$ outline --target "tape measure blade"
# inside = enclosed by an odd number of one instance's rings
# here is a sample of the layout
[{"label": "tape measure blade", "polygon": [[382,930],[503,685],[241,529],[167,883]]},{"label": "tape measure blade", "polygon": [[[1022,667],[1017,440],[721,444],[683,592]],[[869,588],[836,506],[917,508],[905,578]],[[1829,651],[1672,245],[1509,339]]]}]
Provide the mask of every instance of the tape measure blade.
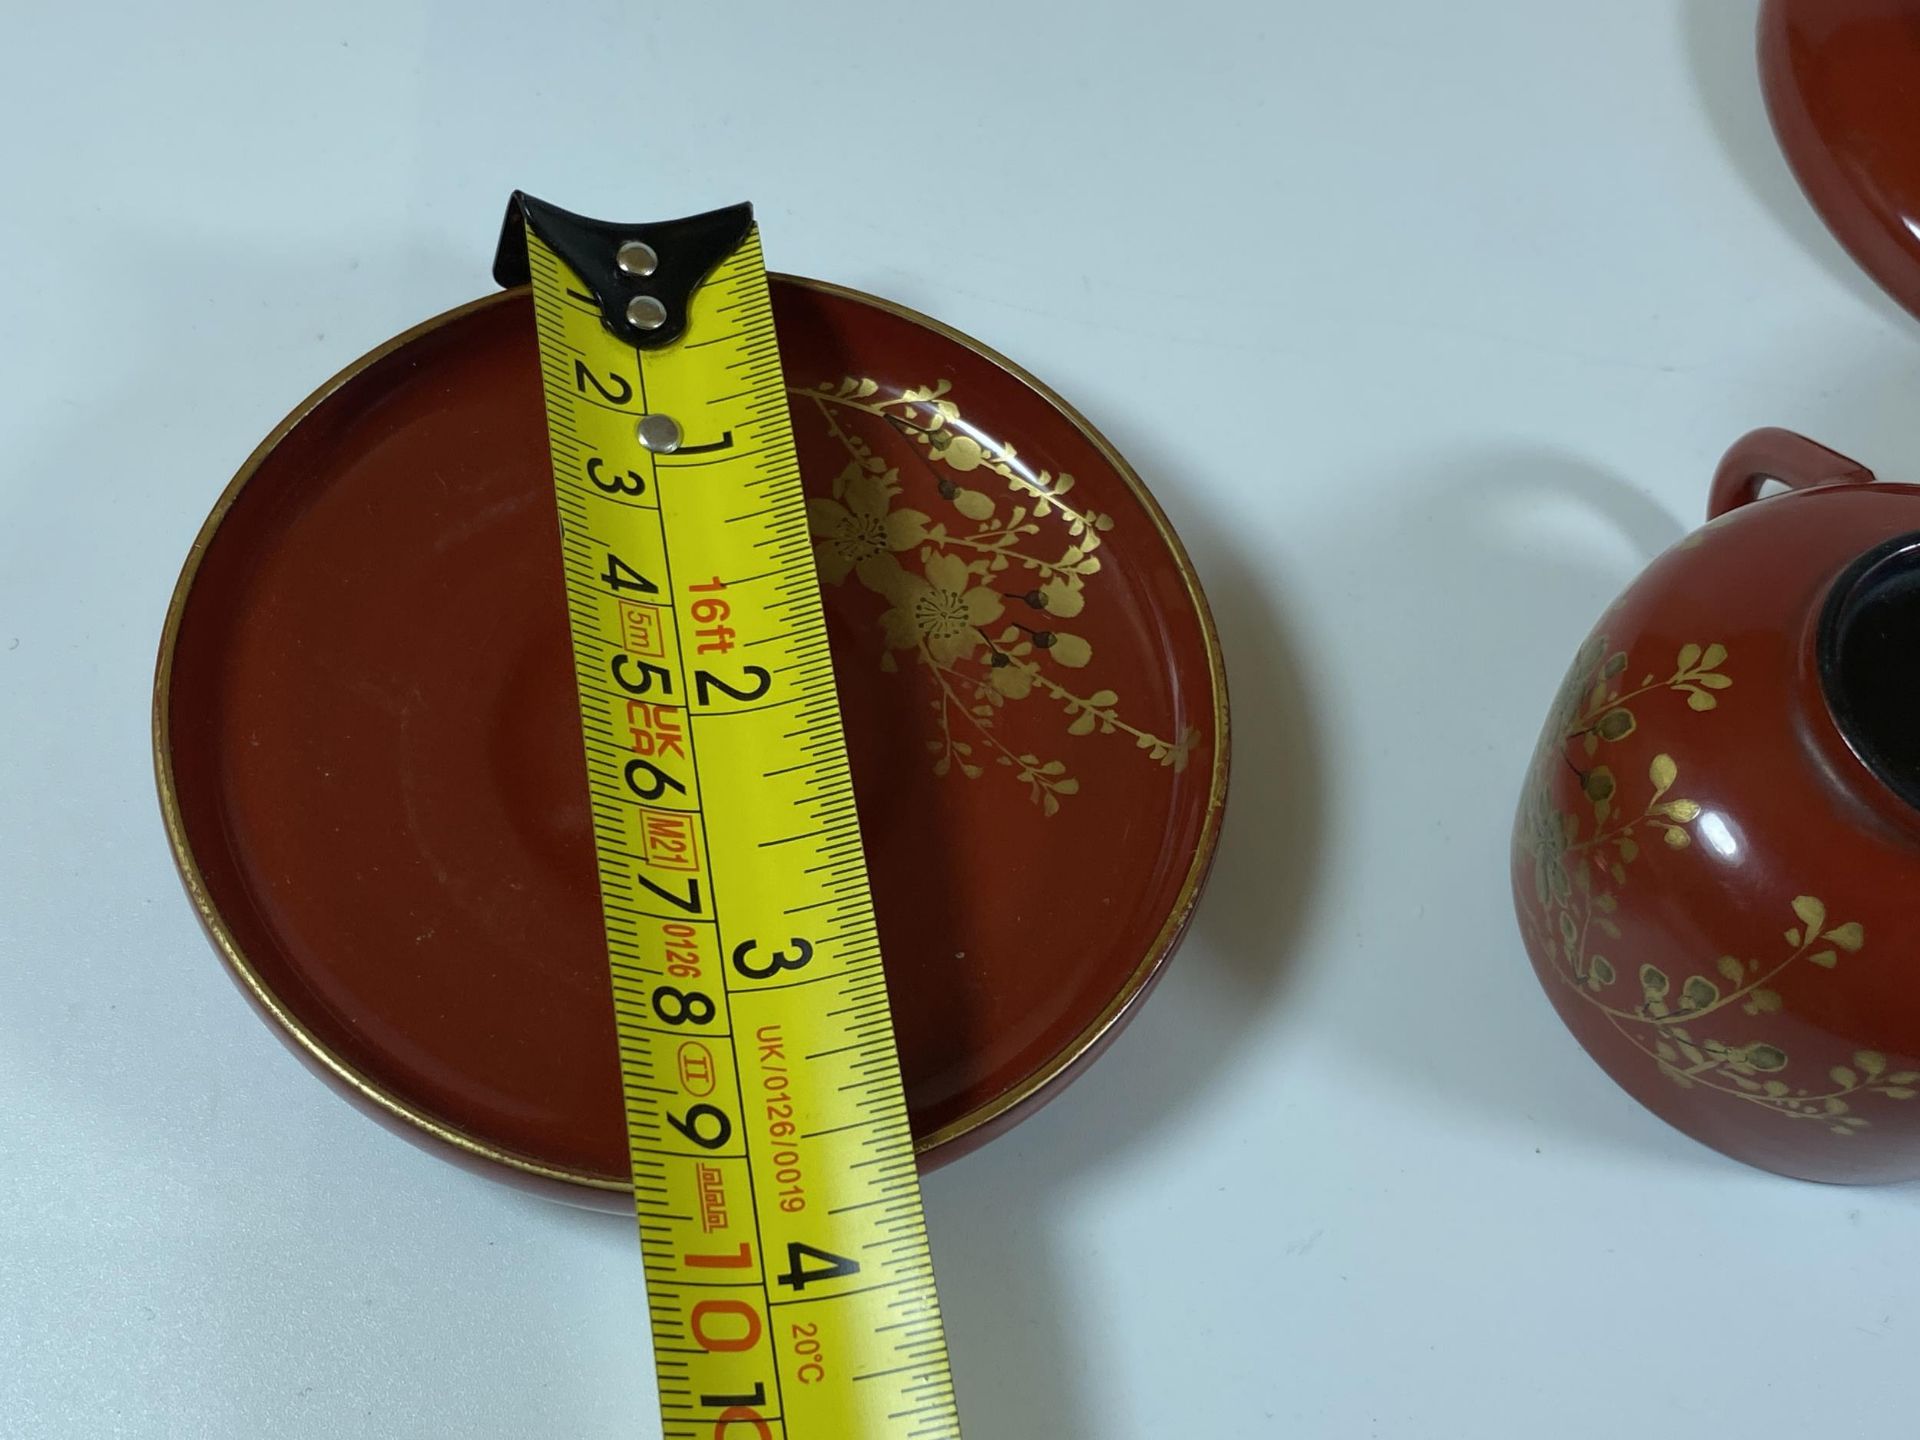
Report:
[{"label": "tape measure blade", "polygon": [[[627,1115],[663,1419],[667,1436],[863,1440],[960,1434],[784,383],[757,228],[694,294],[684,337],[638,353],[606,332],[587,287],[536,234],[528,242]],[[678,443],[650,450],[636,437],[645,418]]]}]

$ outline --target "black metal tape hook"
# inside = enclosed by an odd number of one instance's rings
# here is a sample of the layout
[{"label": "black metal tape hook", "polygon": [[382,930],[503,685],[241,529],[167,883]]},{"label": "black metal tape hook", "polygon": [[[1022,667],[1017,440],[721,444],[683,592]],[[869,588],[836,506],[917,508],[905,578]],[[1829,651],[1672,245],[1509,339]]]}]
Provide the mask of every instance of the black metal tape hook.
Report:
[{"label": "black metal tape hook", "polygon": [[[602,322],[613,335],[637,349],[660,348],[685,332],[691,295],[699,285],[745,239],[753,223],[751,206],[744,203],[677,220],[639,224],[616,224],[585,218],[516,190],[509,201],[493,266],[493,278],[505,288],[530,282],[526,235],[530,228],[580,276],[600,310]],[[623,246],[629,246],[627,265],[620,263]]]}]

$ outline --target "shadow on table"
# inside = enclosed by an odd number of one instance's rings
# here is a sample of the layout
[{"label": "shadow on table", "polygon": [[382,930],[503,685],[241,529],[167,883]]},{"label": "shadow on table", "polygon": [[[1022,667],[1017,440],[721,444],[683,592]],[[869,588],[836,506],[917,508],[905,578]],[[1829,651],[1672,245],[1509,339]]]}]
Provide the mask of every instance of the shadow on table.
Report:
[{"label": "shadow on table", "polygon": [[1648,561],[1683,536],[1683,527],[1649,495],[1576,459],[1549,450],[1495,449],[1454,457],[1406,480],[1405,504],[1384,515],[1368,539],[1371,562],[1407,600],[1352,638],[1393,672],[1406,703],[1406,742],[1373,757],[1371,824],[1384,804],[1404,830],[1389,853],[1400,857],[1380,900],[1404,911],[1403,927],[1421,938],[1393,961],[1392,977],[1369,988],[1351,987],[1342,1018],[1354,1067],[1432,1092],[1461,1123],[1514,1132],[1515,1144],[1554,1134],[1582,1146],[1673,1159],[1676,1139],[1631,1107],[1606,1103],[1593,1067],[1557,1020],[1526,959],[1510,900],[1508,857],[1514,809],[1537,734],[1566,666],[1605,607]]},{"label": "shadow on table", "polygon": [[[1318,761],[1320,728],[1290,638],[1273,602],[1272,579],[1224,528],[1189,519],[1181,524],[1215,612],[1227,661],[1236,728],[1228,812],[1218,860],[1188,941],[1135,1024],[1083,1080],[1031,1124],[930,1178],[925,1190],[966,1433],[981,1440],[1098,1440],[1100,1365],[1060,1257],[1075,1246],[1064,1230],[1076,1208],[1075,1191],[1141,1143],[1142,1132],[1173,1127],[1204,1107],[1224,1068],[1259,1038],[1284,996],[1320,876],[1324,799]],[[1168,1254],[1142,1239],[1141,1265],[1170,1263]],[[581,1213],[558,1223],[598,1228],[604,1218]],[[548,1207],[528,1198],[523,1204],[555,1223]]]},{"label": "shadow on table", "polygon": [[[1177,519],[1215,613],[1227,666],[1233,729],[1232,775],[1221,849],[1187,943],[1133,1026],[1084,1079],[1030,1125],[928,1181],[928,1204],[965,1422],[970,1436],[1096,1440],[1100,1427],[1103,1358],[1089,1344],[1090,1327],[1068,1298],[1080,1289],[1065,1272],[1061,1257],[1080,1247],[1067,1232],[1080,1190],[1103,1171],[1123,1167],[1145,1132],[1175,1128],[1206,1107],[1224,1072],[1246,1048],[1261,1044],[1294,976],[1294,956],[1320,886],[1325,820],[1319,737],[1322,728],[1276,598],[1278,580],[1222,518],[1184,514]],[[1181,469],[1173,456],[1155,456],[1150,439],[1122,433],[1116,441],[1169,496]],[[1142,1235],[1139,1265],[1172,1264],[1170,1251]]]},{"label": "shadow on table", "polygon": [[[1438,941],[1446,966],[1409,954],[1351,1030],[1353,1064],[1439,1093],[1463,1115],[1670,1165],[1727,1166],[1630,1105],[1597,1103],[1606,1085],[1558,1022],[1527,965],[1505,894],[1506,829],[1538,721],[1585,628],[1645,562],[1683,536],[1685,526],[1649,496],[1612,474],[1554,450],[1486,448],[1409,477],[1407,505],[1366,533],[1369,560],[1408,600],[1404,625],[1370,640],[1412,696],[1437,696],[1425,737],[1380,763],[1406,772],[1453,757],[1484,767],[1487,808],[1422,874],[1402,876],[1394,900],[1484,933],[1485,944]],[[1086,1191],[1122,1175],[1150,1132],[1170,1132],[1207,1108],[1227,1069],[1252,1046],[1285,1041],[1276,1021],[1298,976],[1297,945],[1314,921],[1329,813],[1320,742],[1334,718],[1318,712],[1277,598],[1281,583],[1223,522],[1185,516],[1180,522],[1217,614],[1228,665],[1236,730],[1233,779],[1220,858],[1189,943],[1134,1026],[1084,1080],[1026,1126],[927,1180],[926,1198],[964,1421],[973,1440],[1103,1440],[1104,1357],[1083,1308],[1090,1297],[1070,1261],[1085,1245],[1070,1228]],[[1144,1234],[1135,1253],[1101,1256],[1110,1271],[1177,1263],[1159,1235]],[[1920,1204],[1920,1184],[1883,1191]],[[565,1223],[600,1228],[605,1219],[582,1215]],[[1130,452],[1152,448],[1123,435]],[[604,1227],[628,1244],[624,1225]]]}]

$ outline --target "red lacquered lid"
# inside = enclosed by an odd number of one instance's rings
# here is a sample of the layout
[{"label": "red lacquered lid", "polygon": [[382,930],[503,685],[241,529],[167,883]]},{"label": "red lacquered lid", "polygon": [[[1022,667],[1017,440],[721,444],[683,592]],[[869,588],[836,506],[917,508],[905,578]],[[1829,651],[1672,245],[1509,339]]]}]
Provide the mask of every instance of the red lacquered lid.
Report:
[{"label": "red lacquered lid", "polygon": [[1855,260],[1906,308],[1920,316],[1920,0],[1767,0],[1760,18],[1760,67],[1767,105],[1786,158],[1813,205]]}]

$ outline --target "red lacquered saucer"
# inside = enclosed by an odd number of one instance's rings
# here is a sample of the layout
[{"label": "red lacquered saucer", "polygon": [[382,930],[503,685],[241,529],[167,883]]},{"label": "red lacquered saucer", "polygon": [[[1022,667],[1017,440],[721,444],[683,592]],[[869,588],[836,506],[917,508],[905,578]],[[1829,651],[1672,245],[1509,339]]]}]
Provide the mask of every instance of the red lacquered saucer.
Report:
[{"label": "red lacquered saucer", "polygon": [[[219,501],[189,556],[166,620],[155,691],[154,738],[160,795],[174,853],[198,913],[239,984],[299,1055],[400,1132],[486,1171],[585,1203],[624,1208],[628,1166],[530,302],[515,290],[443,314],[367,356],[315,393],[254,452]],[[1014,1123],[1093,1059],[1144,996],[1187,925],[1215,849],[1227,781],[1227,716],[1221,653],[1197,578],[1159,507],[1115,450],[1047,387],[989,350],[921,316],[839,287],[776,276],[774,299],[914,1127],[923,1164],[956,1155]]]}]

